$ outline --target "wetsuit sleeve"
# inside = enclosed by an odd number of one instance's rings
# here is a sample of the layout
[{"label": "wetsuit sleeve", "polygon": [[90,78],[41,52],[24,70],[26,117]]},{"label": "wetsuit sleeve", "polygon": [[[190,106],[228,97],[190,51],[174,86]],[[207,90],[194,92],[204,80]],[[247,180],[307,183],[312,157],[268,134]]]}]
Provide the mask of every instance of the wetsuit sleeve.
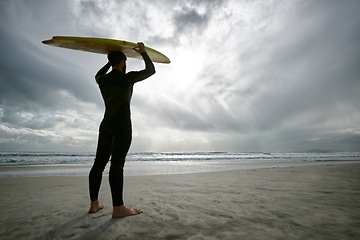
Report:
[{"label": "wetsuit sleeve", "polygon": [[135,72],[129,72],[128,75],[133,83],[144,80],[152,75],[156,72],[155,69],[154,65],[150,58],[146,52],[141,53],[145,63],[145,69],[140,71]]},{"label": "wetsuit sleeve", "polygon": [[101,68],[97,73],[95,76],[96,82],[99,83],[99,79],[100,80],[102,76],[106,75],[106,74],[110,67],[110,63],[109,62]]}]

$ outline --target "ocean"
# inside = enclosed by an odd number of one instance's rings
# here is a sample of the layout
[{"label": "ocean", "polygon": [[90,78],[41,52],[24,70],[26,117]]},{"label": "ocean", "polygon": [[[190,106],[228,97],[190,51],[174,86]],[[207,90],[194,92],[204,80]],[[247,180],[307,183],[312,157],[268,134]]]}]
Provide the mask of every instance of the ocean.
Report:
[{"label": "ocean", "polygon": [[[360,163],[360,152],[338,152],[316,153],[237,153],[215,152],[175,152],[169,153],[165,152],[146,152],[144,153],[129,153],[127,157],[124,172],[125,176],[148,175],[175,174],[220,171],[250,169],[300,166]],[[13,177],[59,176],[87,176],[89,172],[95,157],[95,153],[73,153],[51,152],[0,152],[0,178]],[[104,174],[107,175],[110,163],[110,161],[105,170]]]}]

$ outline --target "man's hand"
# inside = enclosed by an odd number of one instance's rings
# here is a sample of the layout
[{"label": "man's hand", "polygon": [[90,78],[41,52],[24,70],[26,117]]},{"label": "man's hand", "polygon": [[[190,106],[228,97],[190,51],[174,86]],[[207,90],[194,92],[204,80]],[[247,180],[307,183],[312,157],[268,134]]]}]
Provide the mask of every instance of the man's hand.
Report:
[{"label": "man's hand", "polygon": [[144,43],[140,42],[136,43],[138,44],[138,47],[136,48],[134,47],[133,49],[140,54],[144,52],[146,52]]}]

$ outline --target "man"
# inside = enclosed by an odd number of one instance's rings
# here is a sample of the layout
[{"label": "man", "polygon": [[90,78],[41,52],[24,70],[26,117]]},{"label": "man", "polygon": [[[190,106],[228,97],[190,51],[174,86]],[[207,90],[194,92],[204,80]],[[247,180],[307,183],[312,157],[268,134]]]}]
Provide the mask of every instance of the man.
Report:
[{"label": "man", "polygon": [[[112,217],[116,218],[140,214],[139,210],[125,207],[123,200],[123,169],[126,156],[131,144],[132,134],[130,111],[130,103],[134,84],[149,77],[155,73],[155,69],[153,64],[146,52],[144,44],[140,42],[134,50],[141,54],[145,63],[145,69],[141,71],[126,73],[126,57],[124,53],[119,51],[110,52],[108,55],[109,62],[99,70],[95,77],[100,89],[105,105],[105,113],[99,129],[98,143],[95,161],[89,175],[89,187],[91,203],[89,213],[94,213],[103,208],[103,205],[99,203],[98,196],[104,169],[111,155],[111,164],[109,174],[109,181],[111,190],[113,206],[113,212]],[[107,73],[111,65],[112,71]]]}]

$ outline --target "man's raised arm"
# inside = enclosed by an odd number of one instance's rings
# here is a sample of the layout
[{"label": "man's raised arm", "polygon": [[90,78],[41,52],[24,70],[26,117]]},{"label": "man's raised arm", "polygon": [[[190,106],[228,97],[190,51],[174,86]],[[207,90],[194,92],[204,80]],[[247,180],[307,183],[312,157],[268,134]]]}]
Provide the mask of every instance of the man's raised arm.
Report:
[{"label": "man's raised arm", "polygon": [[106,74],[110,67],[110,62],[109,62],[101,68],[97,73],[95,76],[96,81],[98,82],[101,77],[102,76]]},{"label": "man's raised arm", "polygon": [[137,82],[145,79],[149,77],[154,74],[156,73],[155,68],[153,63],[147,53],[144,46],[145,45],[141,42],[138,43],[138,48],[133,48],[135,51],[142,55],[143,58],[145,63],[145,69],[141,71],[137,72],[133,72],[134,76],[136,74],[134,77],[134,82]]}]

